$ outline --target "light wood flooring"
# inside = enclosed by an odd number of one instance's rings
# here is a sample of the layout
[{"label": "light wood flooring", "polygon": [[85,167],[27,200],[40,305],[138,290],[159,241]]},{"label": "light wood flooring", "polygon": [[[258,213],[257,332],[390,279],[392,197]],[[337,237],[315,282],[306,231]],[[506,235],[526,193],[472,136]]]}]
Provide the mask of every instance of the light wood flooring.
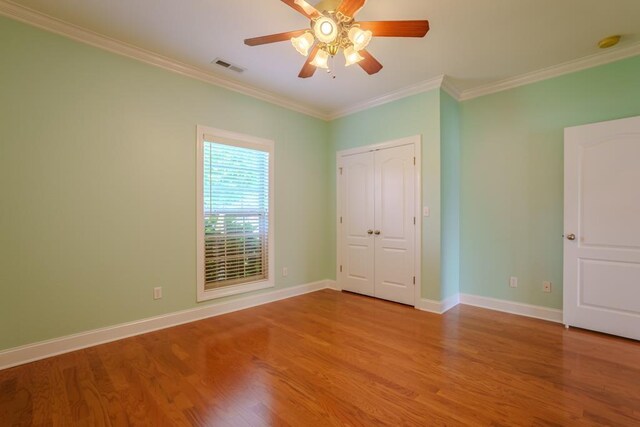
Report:
[{"label": "light wood flooring", "polygon": [[640,343],[575,329],[566,331],[562,325],[461,305],[442,316],[421,312],[409,307],[355,295],[327,290],[83,350],[0,371],[0,425],[72,426],[174,426],[200,425],[221,426],[328,426],[332,425],[371,426],[505,425],[514,426],[597,425],[640,426]]}]

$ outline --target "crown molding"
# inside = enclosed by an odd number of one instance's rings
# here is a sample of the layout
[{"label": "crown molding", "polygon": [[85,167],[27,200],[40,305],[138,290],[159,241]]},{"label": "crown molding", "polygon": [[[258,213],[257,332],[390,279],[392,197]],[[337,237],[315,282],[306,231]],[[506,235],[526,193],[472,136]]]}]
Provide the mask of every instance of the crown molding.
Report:
[{"label": "crown molding", "polygon": [[391,92],[376,98],[374,98],[334,112],[329,114],[328,118],[330,121],[378,106],[379,106],[417,94],[441,88],[445,79],[444,74],[435,78]]},{"label": "crown molding", "polygon": [[458,101],[462,100],[461,99],[461,93],[460,91],[452,81],[450,77],[445,75],[442,84],[441,89],[447,93],[453,98]]},{"label": "crown molding", "polygon": [[0,0],[0,14],[7,17],[74,40],[86,44],[182,75],[220,87],[297,112],[326,121],[330,121],[414,95],[436,89],[442,89],[459,102],[507,90],[631,57],[640,54],[640,42],[624,47],[617,48],[546,68],[466,90],[460,90],[455,86],[450,77],[442,75],[348,107],[330,112],[308,106],[267,91],[237,82],[212,73],[115,39],[101,35],[7,0]]},{"label": "crown molding", "polygon": [[291,110],[323,120],[328,120],[328,114],[323,111],[298,103],[269,92],[265,91],[224,78],[207,71],[180,62],[161,55],[109,37],[104,36],[23,6],[4,0],[0,0],[0,14],[7,17],[71,39],[95,47],[149,64],[175,73],[202,81]]},{"label": "crown molding", "polygon": [[27,24],[71,39],[95,47],[130,58],[185,76],[224,88],[304,114],[323,120],[329,121],[413,95],[439,88],[443,85],[444,75],[418,83],[344,109],[328,113],[324,111],[306,106],[284,98],[272,93],[233,81],[203,70],[124,42],[102,35],[6,0],[0,0],[0,14],[10,18]]},{"label": "crown molding", "polygon": [[499,81],[460,92],[457,100],[464,101],[491,94],[549,79],[610,63],[638,55],[640,55],[640,42],[628,46],[598,53],[560,64]]}]

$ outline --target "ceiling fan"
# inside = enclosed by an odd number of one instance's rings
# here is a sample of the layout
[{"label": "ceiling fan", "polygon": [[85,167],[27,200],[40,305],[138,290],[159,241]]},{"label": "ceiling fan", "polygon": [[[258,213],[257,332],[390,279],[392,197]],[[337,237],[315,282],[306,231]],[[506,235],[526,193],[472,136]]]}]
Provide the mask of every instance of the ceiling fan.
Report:
[{"label": "ceiling fan", "polygon": [[254,46],[290,40],[298,52],[308,57],[299,75],[300,78],[310,78],[318,68],[328,69],[329,58],[335,56],[341,49],[344,53],[346,66],[357,64],[370,75],[377,74],[384,66],[365,49],[373,37],[424,37],[429,30],[429,22],[425,20],[397,21],[354,21],[355,14],[365,5],[366,0],[324,0],[313,6],[304,0],[280,0],[311,20],[310,28],[246,39],[245,45]]}]

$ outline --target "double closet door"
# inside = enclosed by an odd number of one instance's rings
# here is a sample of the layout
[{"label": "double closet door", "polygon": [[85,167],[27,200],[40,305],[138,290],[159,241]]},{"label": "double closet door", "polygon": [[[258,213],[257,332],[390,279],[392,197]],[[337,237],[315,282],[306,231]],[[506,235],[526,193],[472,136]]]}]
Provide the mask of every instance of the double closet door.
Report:
[{"label": "double closet door", "polygon": [[415,192],[416,173],[414,144],[343,156],[339,160],[340,171],[338,184],[340,201],[339,216],[339,261],[340,267],[339,280],[343,290],[415,306],[415,247],[416,243]]}]

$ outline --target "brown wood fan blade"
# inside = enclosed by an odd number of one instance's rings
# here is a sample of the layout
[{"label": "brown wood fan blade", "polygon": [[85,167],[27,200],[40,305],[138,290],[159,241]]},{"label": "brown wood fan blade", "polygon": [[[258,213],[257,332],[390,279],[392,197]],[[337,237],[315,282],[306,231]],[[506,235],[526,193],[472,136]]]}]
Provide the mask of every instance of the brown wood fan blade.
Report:
[{"label": "brown wood fan blade", "polygon": [[378,73],[383,67],[381,63],[366,50],[362,50],[358,52],[365,58],[358,63],[362,69],[366,71],[370,75]]},{"label": "brown wood fan blade", "polygon": [[291,38],[300,36],[304,34],[307,30],[299,30],[269,35],[247,39],[245,39],[244,43],[249,46],[255,46],[272,43],[286,41],[291,39]]},{"label": "brown wood fan blade", "polygon": [[301,78],[308,78],[313,76],[316,70],[316,67],[310,63],[314,60],[319,48],[317,44],[312,50],[308,56],[307,60],[301,70],[299,76]]},{"label": "brown wood fan blade", "polygon": [[322,14],[313,6],[304,0],[281,0],[281,1],[297,11],[310,19],[317,18]]},{"label": "brown wood fan blade", "polygon": [[372,31],[374,37],[424,37],[429,30],[429,22],[426,20],[410,20],[406,21],[369,21],[357,22],[361,29]]},{"label": "brown wood fan blade", "polygon": [[357,12],[366,4],[366,0],[343,0],[339,7],[338,6],[338,11],[349,17],[354,17]]}]

